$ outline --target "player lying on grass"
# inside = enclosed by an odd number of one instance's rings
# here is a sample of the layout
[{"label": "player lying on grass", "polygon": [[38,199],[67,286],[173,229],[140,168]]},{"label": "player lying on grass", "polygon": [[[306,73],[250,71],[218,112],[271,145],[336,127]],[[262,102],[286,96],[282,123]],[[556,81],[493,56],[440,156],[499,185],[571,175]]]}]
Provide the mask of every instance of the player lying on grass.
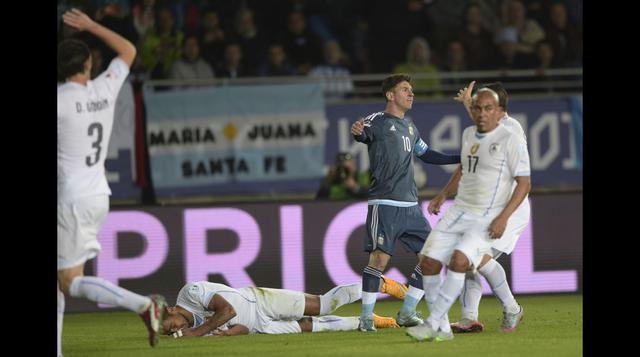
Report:
[{"label": "player lying on grass", "polygon": [[[362,295],[361,283],[335,287],[323,295],[315,295],[284,289],[249,287],[235,289],[223,284],[201,281],[186,284],[178,293],[176,306],[167,308],[168,316],[163,322],[163,331],[176,337],[215,335],[220,336],[244,335],[253,333],[276,334],[311,332],[357,330],[361,320],[357,317],[327,316],[341,306],[359,300]],[[400,299],[404,299],[407,289],[404,285],[384,276],[379,291]],[[398,327],[394,318],[375,316],[376,327]]]}]

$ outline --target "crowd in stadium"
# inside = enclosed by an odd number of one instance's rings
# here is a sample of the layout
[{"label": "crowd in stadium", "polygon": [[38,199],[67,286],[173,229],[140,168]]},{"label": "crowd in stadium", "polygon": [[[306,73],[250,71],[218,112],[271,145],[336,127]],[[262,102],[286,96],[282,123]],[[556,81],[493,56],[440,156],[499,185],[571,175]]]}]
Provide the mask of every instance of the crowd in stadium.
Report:
[{"label": "crowd in stadium", "polygon": [[[339,76],[353,74],[401,72],[410,74],[499,69],[537,69],[542,77],[547,68],[582,67],[582,2],[570,0],[399,0],[272,0],[268,1],[146,0],[59,0],[59,40],[73,36],[75,31],[61,22],[61,14],[70,7],[81,9],[105,26],[121,34],[137,46],[138,55],[131,71],[140,79],[230,78],[265,76]],[[102,72],[115,54],[89,34],[83,32],[79,37],[88,42],[93,51],[95,73]],[[349,92],[351,83],[335,83],[334,94]],[[414,83],[415,88],[440,85],[438,78]]]}]

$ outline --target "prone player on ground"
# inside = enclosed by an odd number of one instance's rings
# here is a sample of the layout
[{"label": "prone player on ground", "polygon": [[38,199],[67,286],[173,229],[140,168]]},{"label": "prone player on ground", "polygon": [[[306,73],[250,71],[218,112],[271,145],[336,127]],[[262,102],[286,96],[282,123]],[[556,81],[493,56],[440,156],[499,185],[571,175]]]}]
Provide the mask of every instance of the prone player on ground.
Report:
[{"label": "prone player on ground", "polygon": [[[360,326],[359,317],[346,317],[329,315],[341,306],[359,300],[362,295],[360,283],[335,287],[323,295],[315,295],[284,289],[249,287],[235,289],[223,284],[200,281],[186,284],[179,292],[175,306],[168,308],[168,315],[163,324],[163,331],[177,337],[202,336],[210,335],[221,336],[243,335],[256,333],[275,334],[310,332],[355,330]],[[402,300],[407,287],[385,276],[379,292],[387,293]],[[395,319],[373,315],[377,327],[397,327]]]}]

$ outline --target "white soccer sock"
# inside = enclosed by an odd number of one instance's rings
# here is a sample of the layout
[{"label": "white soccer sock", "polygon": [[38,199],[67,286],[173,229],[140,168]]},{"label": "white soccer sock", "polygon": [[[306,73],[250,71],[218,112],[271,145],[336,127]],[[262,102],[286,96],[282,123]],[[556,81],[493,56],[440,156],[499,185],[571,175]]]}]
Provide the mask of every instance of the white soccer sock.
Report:
[{"label": "white soccer sock", "polygon": [[503,267],[497,262],[493,258],[479,269],[480,274],[485,277],[499,301],[502,303],[504,311],[511,313],[516,313],[519,311],[519,307],[511,292],[506,278],[506,274]]},{"label": "white soccer sock", "polygon": [[437,299],[433,304],[433,308],[430,312],[428,319],[434,329],[438,324],[443,331],[449,331],[448,312],[451,307],[460,293],[464,284],[465,273],[460,273],[449,270],[448,272]]},{"label": "white soccer sock", "polygon": [[63,321],[65,306],[65,299],[64,295],[60,290],[58,285],[57,308],[57,356],[62,357],[61,342],[63,326]]},{"label": "white soccer sock", "polygon": [[360,283],[336,286],[332,289],[323,295],[320,295],[320,311],[319,315],[322,316],[331,313],[341,306],[347,304],[357,301],[362,297],[362,287]]},{"label": "white soccer sock", "polygon": [[440,290],[441,282],[441,278],[440,273],[436,275],[423,275],[422,280],[423,281],[424,297],[430,312],[432,311],[433,306],[438,296]]},{"label": "white soccer sock", "polygon": [[145,311],[151,305],[151,298],[136,294],[120,287],[102,278],[89,276],[81,276],[73,279],[69,291],[71,296],[75,297],[86,298],[92,301],[100,303],[123,307],[139,314]]},{"label": "white soccer sock", "polygon": [[[440,274],[427,276],[423,275],[423,286],[425,293],[424,297],[428,307],[430,314],[433,310],[433,305],[437,298],[440,291],[441,282],[441,278]],[[440,323],[442,330],[446,332],[450,330],[448,314],[445,315]],[[437,326],[431,326],[433,327],[437,329]]]},{"label": "white soccer sock", "polygon": [[465,278],[464,286],[460,298],[462,318],[466,318],[474,321],[478,321],[478,314],[479,306],[482,295],[482,286],[479,273],[475,272],[467,272]]},{"label": "white soccer sock", "polygon": [[358,317],[346,317],[331,315],[316,317],[312,317],[312,332],[331,331],[348,331],[355,330],[358,328],[360,321]]}]

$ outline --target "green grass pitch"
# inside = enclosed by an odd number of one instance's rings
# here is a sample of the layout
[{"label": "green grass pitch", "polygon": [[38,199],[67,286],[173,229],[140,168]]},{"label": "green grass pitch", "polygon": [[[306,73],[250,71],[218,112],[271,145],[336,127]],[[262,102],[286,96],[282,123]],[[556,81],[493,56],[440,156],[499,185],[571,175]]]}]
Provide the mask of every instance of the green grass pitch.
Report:
[{"label": "green grass pitch", "polygon": [[[583,356],[582,295],[562,295],[529,295],[516,297],[525,309],[524,319],[515,333],[503,333],[499,331],[502,314],[498,301],[493,296],[484,296],[480,309],[480,319],[485,325],[485,333],[456,334],[453,341],[415,343],[404,334],[404,329],[381,329],[374,333],[364,333],[356,331],[311,333],[283,335],[254,335],[230,337],[210,337],[183,339],[161,336],[159,345],[152,349],[148,344],[145,327],[135,314],[128,312],[108,312],[67,314],[64,321],[63,342],[63,353],[66,357],[79,356],[229,356],[253,356],[257,357],[278,356],[420,356],[549,356]],[[401,305],[398,300],[383,300],[376,304],[375,312],[380,315],[395,316]],[[361,305],[357,302],[341,308],[334,314],[345,316],[358,316]],[[450,321],[456,321],[460,315],[459,302],[451,308]],[[426,305],[422,300],[418,309],[425,315]]]}]

